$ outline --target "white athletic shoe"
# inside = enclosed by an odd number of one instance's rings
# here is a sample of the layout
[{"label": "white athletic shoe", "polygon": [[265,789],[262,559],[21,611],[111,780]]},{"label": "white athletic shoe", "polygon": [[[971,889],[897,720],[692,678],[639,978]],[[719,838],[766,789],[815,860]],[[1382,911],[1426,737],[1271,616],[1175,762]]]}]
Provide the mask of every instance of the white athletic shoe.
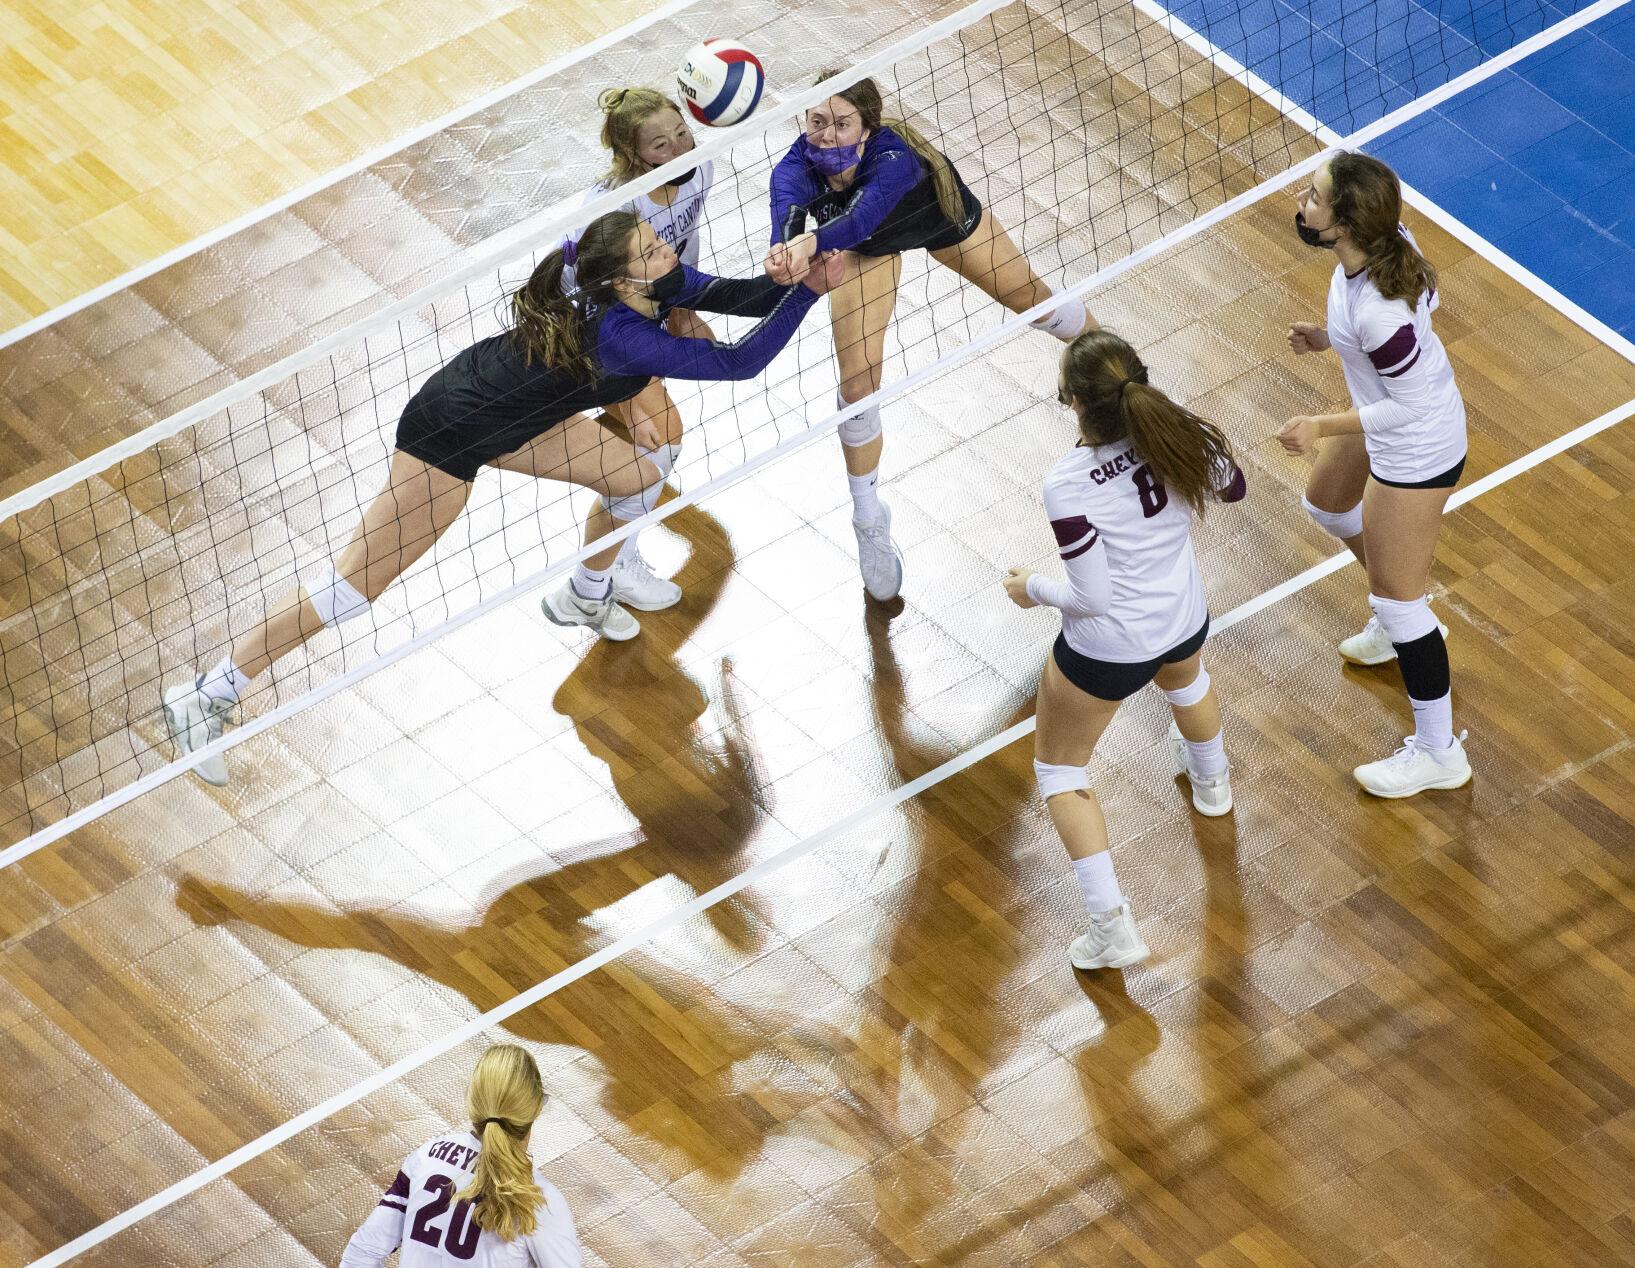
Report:
[{"label": "white athletic shoe", "polygon": [[1070,947],[1070,958],[1073,965],[1080,970],[1129,967],[1148,958],[1150,950],[1137,931],[1128,901],[1105,913],[1090,915],[1090,930],[1074,940]]},{"label": "white athletic shoe", "polygon": [[[1397,654],[1394,646],[1379,623],[1377,616],[1371,616],[1364,628],[1357,634],[1342,641],[1337,649],[1346,661],[1361,666],[1376,666],[1396,659]],[[1438,625],[1444,638],[1448,636],[1449,628],[1438,620]]]},{"label": "white athletic shoe", "polygon": [[638,550],[633,549],[617,559],[611,571],[612,597],[616,604],[642,611],[661,611],[679,603],[683,593],[681,587],[672,581],[656,575]]},{"label": "white athletic shoe", "polygon": [[1199,814],[1210,817],[1219,817],[1230,813],[1233,807],[1229,769],[1212,778],[1194,774],[1187,765],[1187,751],[1184,738],[1173,721],[1169,733],[1169,740],[1176,773],[1186,775],[1191,786],[1193,807]]},{"label": "white athletic shoe", "polygon": [[547,619],[560,626],[583,626],[612,641],[624,641],[635,638],[640,631],[639,622],[614,600],[611,594],[600,600],[586,600],[576,592],[570,580],[542,600],[542,610]]},{"label": "white athletic shoe", "polygon": [[1458,788],[1470,781],[1473,772],[1462,744],[1468,732],[1460,732],[1449,749],[1439,752],[1424,746],[1413,736],[1407,737],[1403,745],[1387,758],[1355,767],[1354,776],[1367,792],[1382,798],[1405,798],[1427,790]]},{"label": "white athletic shoe", "polygon": [[903,573],[902,557],[890,535],[891,515],[889,506],[882,501],[879,515],[871,523],[852,522],[857,537],[859,568],[868,595],[878,601],[887,601],[897,596],[901,589]]},{"label": "white athletic shoe", "polygon": [[[181,756],[185,756],[221,736],[226,722],[231,720],[232,703],[209,696],[199,688],[200,678],[192,682],[172,686],[163,693],[163,710],[167,726]],[[224,755],[218,752],[209,756],[193,767],[199,777],[213,786],[226,786],[229,781]]]}]

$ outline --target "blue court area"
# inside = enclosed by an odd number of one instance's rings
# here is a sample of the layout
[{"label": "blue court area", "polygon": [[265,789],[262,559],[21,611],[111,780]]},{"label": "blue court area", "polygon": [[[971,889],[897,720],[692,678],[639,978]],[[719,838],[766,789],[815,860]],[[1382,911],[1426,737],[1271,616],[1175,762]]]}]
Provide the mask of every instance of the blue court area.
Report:
[{"label": "blue court area", "polygon": [[1397,168],[1405,179],[1538,276],[1629,339],[1635,339],[1635,3],[1615,11],[1390,134],[1369,148]]},{"label": "blue court area", "polygon": [[[1632,1],[1379,139],[1367,148],[1395,166],[1404,179],[1615,330],[1635,339],[1635,7]],[[1335,131],[1347,135],[1586,7],[1590,0],[1385,0],[1365,4],[1354,0],[1187,0],[1170,11]]]}]

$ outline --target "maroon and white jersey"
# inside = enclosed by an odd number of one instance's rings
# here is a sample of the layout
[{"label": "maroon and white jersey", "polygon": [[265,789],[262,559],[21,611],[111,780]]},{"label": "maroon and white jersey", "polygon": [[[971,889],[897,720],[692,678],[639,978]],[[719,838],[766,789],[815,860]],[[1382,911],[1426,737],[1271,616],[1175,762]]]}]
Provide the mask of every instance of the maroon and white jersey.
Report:
[{"label": "maroon and white jersey", "polygon": [[[1207,604],[1190,534],[1192,511],[1184,499],[1172,497],[1128,441],[1099,446],[1079,446],[1051,468],[1044,483],[1044,503],[1067,575],[1066,582],[1034,573],[1027,589],[1034,601],[1061,609],[1063,635],[1072,649],[1096,660],[1129,663],[1157,659],[1196,633],[1207,617]],[[1244,495],[1243,475],[1235,467],[1221,476],[1221,500],[1234,502]]]},{"label": "maroon and white jersey", "polygon": [[[1467,447],[1466,412],[1448,356],[1430,321],[1439,301],[1433,289],[1413,304],[1384,298],[1364,270],[1350,277],[1337,265],[1327,301],[1327,329],[1332,346],[1339,355],[1350,395],[1359,411],[1371,469],[1378,478],[1410,484],[1443,474],[1465,457]],[[1400,231],[1413,242],[1406,227]]]},{"label": "maroon and white jersey", "polygon": [[341,1258],[341,1268],[379,1268],[401,1245],[400,1268],[580,1268],[582,1257],[572,1217],[562,1193],[536,1170],[533,1177],[544,1195],[533,1234],[507,1241],[477,1227],[468,1202],[454,1197],[470,1183],[481,1143],[470,1131],[441,1136],[412,1153],[374,1211],[349,1242]]}]

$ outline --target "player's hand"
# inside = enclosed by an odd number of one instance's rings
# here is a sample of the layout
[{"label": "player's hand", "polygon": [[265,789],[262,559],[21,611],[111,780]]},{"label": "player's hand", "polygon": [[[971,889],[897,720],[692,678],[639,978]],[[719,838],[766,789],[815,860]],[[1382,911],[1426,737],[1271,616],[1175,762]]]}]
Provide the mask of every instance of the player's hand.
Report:
[{"label": "player's hand", "polygon": [[842,252],[827,252],[813,262],[803,278],[804,284],[817,295],[823,295],[839,284],[846,276],[846,263]]},{"label": "player's hand", "polygon": [[1298,355],[1308,352],[1319,352],[1328,350],[1331,345],[1326,329],[1314,323],[1301,323],[1292,323],[1289,330],[1288,339],[1291,349]]},{"label": "player's hand", "polygon": [[1301,416],[1290,419],[1277,434],[1277,439],[1287,452],[1298,455],[1312,454],[1316,452],[1320,438],[1320,430],[1317,418]]},{"label": "player's hand", "polygon": [[777,243],[771,247],[764,262],[765,272],[772,280],[782,285],[792,284],[788,243]]},{"label": "player's hand", "polygon": [[1011,601],[1021,608],[1031,608],[1039,605],[1028,593],[1027,586],[1028,580],[1033,574],[1032,570],[1014,567],[1007,570],[1002,583]]},{"label": "player's hand", "polygon": [[659,449],[664,443],[657,419],[649,417],[641,417],[632,423],[628,429],[632,441],[636,446],[650,451]]}]

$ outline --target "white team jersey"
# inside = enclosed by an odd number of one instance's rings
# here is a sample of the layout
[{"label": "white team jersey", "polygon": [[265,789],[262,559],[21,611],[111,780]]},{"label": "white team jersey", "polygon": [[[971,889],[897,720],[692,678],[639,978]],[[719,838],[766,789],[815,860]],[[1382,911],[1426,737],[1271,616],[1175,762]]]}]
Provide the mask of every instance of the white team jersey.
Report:
[{"label": "white team jersey", "polygon": [[[1467,446],[1465,407],[1443,344],[1432,328],[1431,314],[1439,304],[1434,289],[1411,306],[1404,300],[1385,300],[1364,270],[1349,278],[1338,265],[1332,280],[1327,303],[1327,329],[1332,346],[1339,355],[1350,395],[1360,412],[1370,465],[1377,477],[1412,484],[1443,474],[1465,457]],[[1414,241],[1405,227],[1400,232]]]},{"label": "white team jersey", "polygon": [[[669,207],[662,205],[647,195],[638,195],[626,200],[621,209],[635,213],[652,226],[659,239],[674,248],[683,264],[697,268],[700,256],[703,209],[713,182],[713,161],[706,161],[697,167],[688,181],[675,191],[676,195]],[[603,180],[589,189],[584,202],[589,202],[605,194],[613,187]],[[574,270],[564,270],[565,285],[574,286]]]},{"label": "white team jersey", "polygon": [[[1128,441],[1102,446],[1078,446],[1049,470],[1044,483],[1044,503],[1069,579],[1067,590],[1047,580],[1035,598],[1062,608],[1062,632],[1071,649],[1094,659],[1125,663],[1146,661],[1162,656],[1195,634],[1208,616],[1205,595],[1190,536],[1191,508],[1159,483]],[[1069,592],[1085,593],[1105,592],[1104,612],[1085,614],[1068,599]],[[1104,566],[1094,553],[1098,546],[1104,551]]]},{"label": "white team jersey", "polygon": [[341,1268],[379,1268],[401,1245],[400,1268],[580,1268],[582,1259],[574,1223],[563,1194],[536,1170],[533,1177],[545,1196],[534,1234],[505,1241],[477,1227],[468,1204],[453,1197],[470,1182],[481,1145],[470,1131],[441,1136],[418,1149],[407,1160],[375,1210],[349,1242],[341,1260]]}]

